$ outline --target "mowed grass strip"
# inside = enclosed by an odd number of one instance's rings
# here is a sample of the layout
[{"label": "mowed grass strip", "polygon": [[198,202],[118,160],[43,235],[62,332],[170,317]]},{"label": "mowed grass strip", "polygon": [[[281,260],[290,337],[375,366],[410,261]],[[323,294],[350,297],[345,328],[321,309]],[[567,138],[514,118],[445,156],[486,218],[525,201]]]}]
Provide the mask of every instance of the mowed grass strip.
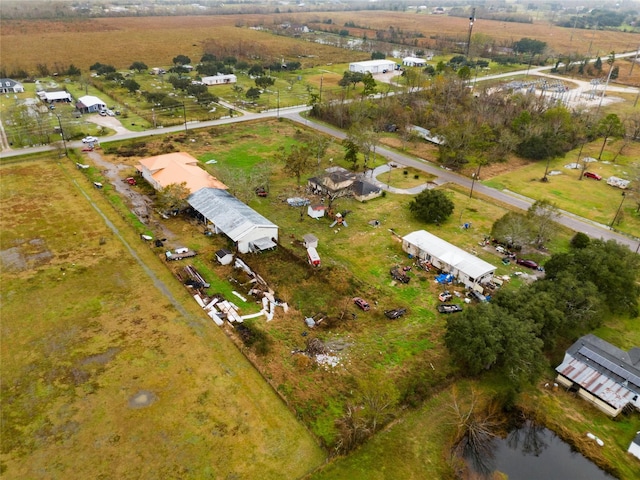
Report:
[{"label": "mowed grass strip", "polygon": [[[171,281],[166,270],[149,251],[117,216],[111,219],[152,270],[157,269],[170,294],[185,305],[189,317],[179,314],[170,299],[157,288],[71,181],[76,180],[109,216],[111,207],[70,164],[61,166],[53,161],[33,161],[0,168],[0,201],[4,212],[0,221],[0,248],[3,271],[1,357],[2,362],[3,478],[76,478],[79,472],[93,478],[298,478],[325,458],[317,445],[251,365],[216,326],[207,320],[182,288]],[[135,398],[149,401],[148,407],[134,403]]]}]

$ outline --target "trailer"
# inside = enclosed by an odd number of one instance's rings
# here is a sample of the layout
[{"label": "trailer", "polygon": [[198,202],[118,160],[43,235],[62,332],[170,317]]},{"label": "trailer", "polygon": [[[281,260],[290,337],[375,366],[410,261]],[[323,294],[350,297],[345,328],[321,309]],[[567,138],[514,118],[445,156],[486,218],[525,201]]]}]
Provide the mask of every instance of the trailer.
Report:
[{"label": "trailer", "polygon": [[319,267],[321,263],[321,260],[318,254],[316,249],[313,247],[308,247],[307,250],[307,255],[309,264],[315,267]]},{"label": "trailer", "polygon": [[174,261],[182,259],[187,258],[193,257],[197,255],[197,252],[190,250],[185,251],[181,249],[180,248],[181,252],[179,253],[176,251],[172,252],[170,251],[166,251],[165,253],[165,257],[167,261]]}]

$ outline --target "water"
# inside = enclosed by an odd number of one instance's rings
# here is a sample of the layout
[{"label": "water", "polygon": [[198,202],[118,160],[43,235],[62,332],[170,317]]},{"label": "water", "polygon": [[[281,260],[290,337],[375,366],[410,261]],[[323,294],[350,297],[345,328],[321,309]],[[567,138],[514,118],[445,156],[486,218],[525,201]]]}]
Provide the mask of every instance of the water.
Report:
[{"label": "water", "polygon": [[572,450],[571,446],[563,441],[551,431],[543,427],[536,425],[531,422],[525,422],[522,426],[511,431],[505,439],[494,439],[493,458],[489,458],[486,462],[488,468],[502,472],[508,475],[509,480],[566,480],[577,479],[600,480],[611,480],[615,478],[601,470],[593,463],[579,453]]}]

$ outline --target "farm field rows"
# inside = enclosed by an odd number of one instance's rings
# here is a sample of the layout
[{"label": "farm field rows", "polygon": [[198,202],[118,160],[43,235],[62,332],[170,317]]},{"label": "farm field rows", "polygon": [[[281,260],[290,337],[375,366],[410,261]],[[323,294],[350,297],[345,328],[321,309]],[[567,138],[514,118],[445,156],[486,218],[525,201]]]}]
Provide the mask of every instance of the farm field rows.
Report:
[{"label": "farm field rows", "polygon": [[[77,478],[78,471],[93,478],[117,476],[121,478],[264,478],[301,477],[325,458],[319,447],[245,358],[218,328],[192,308],[192,299],[172,278],[147,247],[138,248],[139,239],[113,212],[111,206],[89,189],[88,195],[110,216],[127,242],[136,242],[134,248],[167,287],[162,293],[80,191],[91,185],[67,164],[44,160],[3,166],[0,172],[2,214],[0,239],[3,276],[2,365],[3,478]],[[47,189],[30,187],[35,179]]]}]

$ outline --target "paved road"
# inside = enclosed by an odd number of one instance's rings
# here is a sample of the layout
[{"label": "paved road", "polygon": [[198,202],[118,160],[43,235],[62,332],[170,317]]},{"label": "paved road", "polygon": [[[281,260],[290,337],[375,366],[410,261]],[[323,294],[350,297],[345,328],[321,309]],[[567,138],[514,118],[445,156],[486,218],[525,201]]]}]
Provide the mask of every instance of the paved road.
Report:
[{"label": "paved road", "polygon": [[[346,139],[346,134],[340,130],[302,117],[300,113],[310,110],[308,105],[288,108],[281,108],[259,113],[253,113],[234,108],[241,115],[202,122],[187,122],[187,124],[147,131],[121,133],[108,137],[108,141],[115,141],[148,137],[198,128],[205,128],[218,125],[243,122],[268,118],[283,117],[317,130],[339,139]],[[421,170],[437,177],[436,184],[454,183],[469,189],[473,186],[474,192],[525,211],[535,200],[514,193],[497,190],[450,171],[438,167],[424,160],[406,155],[383,147],[377,147],[375,153],[393,162]],[[621,244],[627,245],[631,250],[638,251],[640,240],[635,240],[612,231],[608,227],[577,216],[562,210],[557,222],[573,230],[585,233],[591,237],[607,240],[614,240]],[[530,74],[544,75],[544,71],[553,67],[541,67],[510,73],[483,77],[477,81]],[[0,152],[0,159],[53,150],[50,146]],[[68,146],[74,148],[82,147],[82,142],[69,142]],[[617,57],[637,55],[635,51]],[[627,87],[619,87],[623,90],[628,91]],[[638,92],[638,88],[631,91]]]}]

